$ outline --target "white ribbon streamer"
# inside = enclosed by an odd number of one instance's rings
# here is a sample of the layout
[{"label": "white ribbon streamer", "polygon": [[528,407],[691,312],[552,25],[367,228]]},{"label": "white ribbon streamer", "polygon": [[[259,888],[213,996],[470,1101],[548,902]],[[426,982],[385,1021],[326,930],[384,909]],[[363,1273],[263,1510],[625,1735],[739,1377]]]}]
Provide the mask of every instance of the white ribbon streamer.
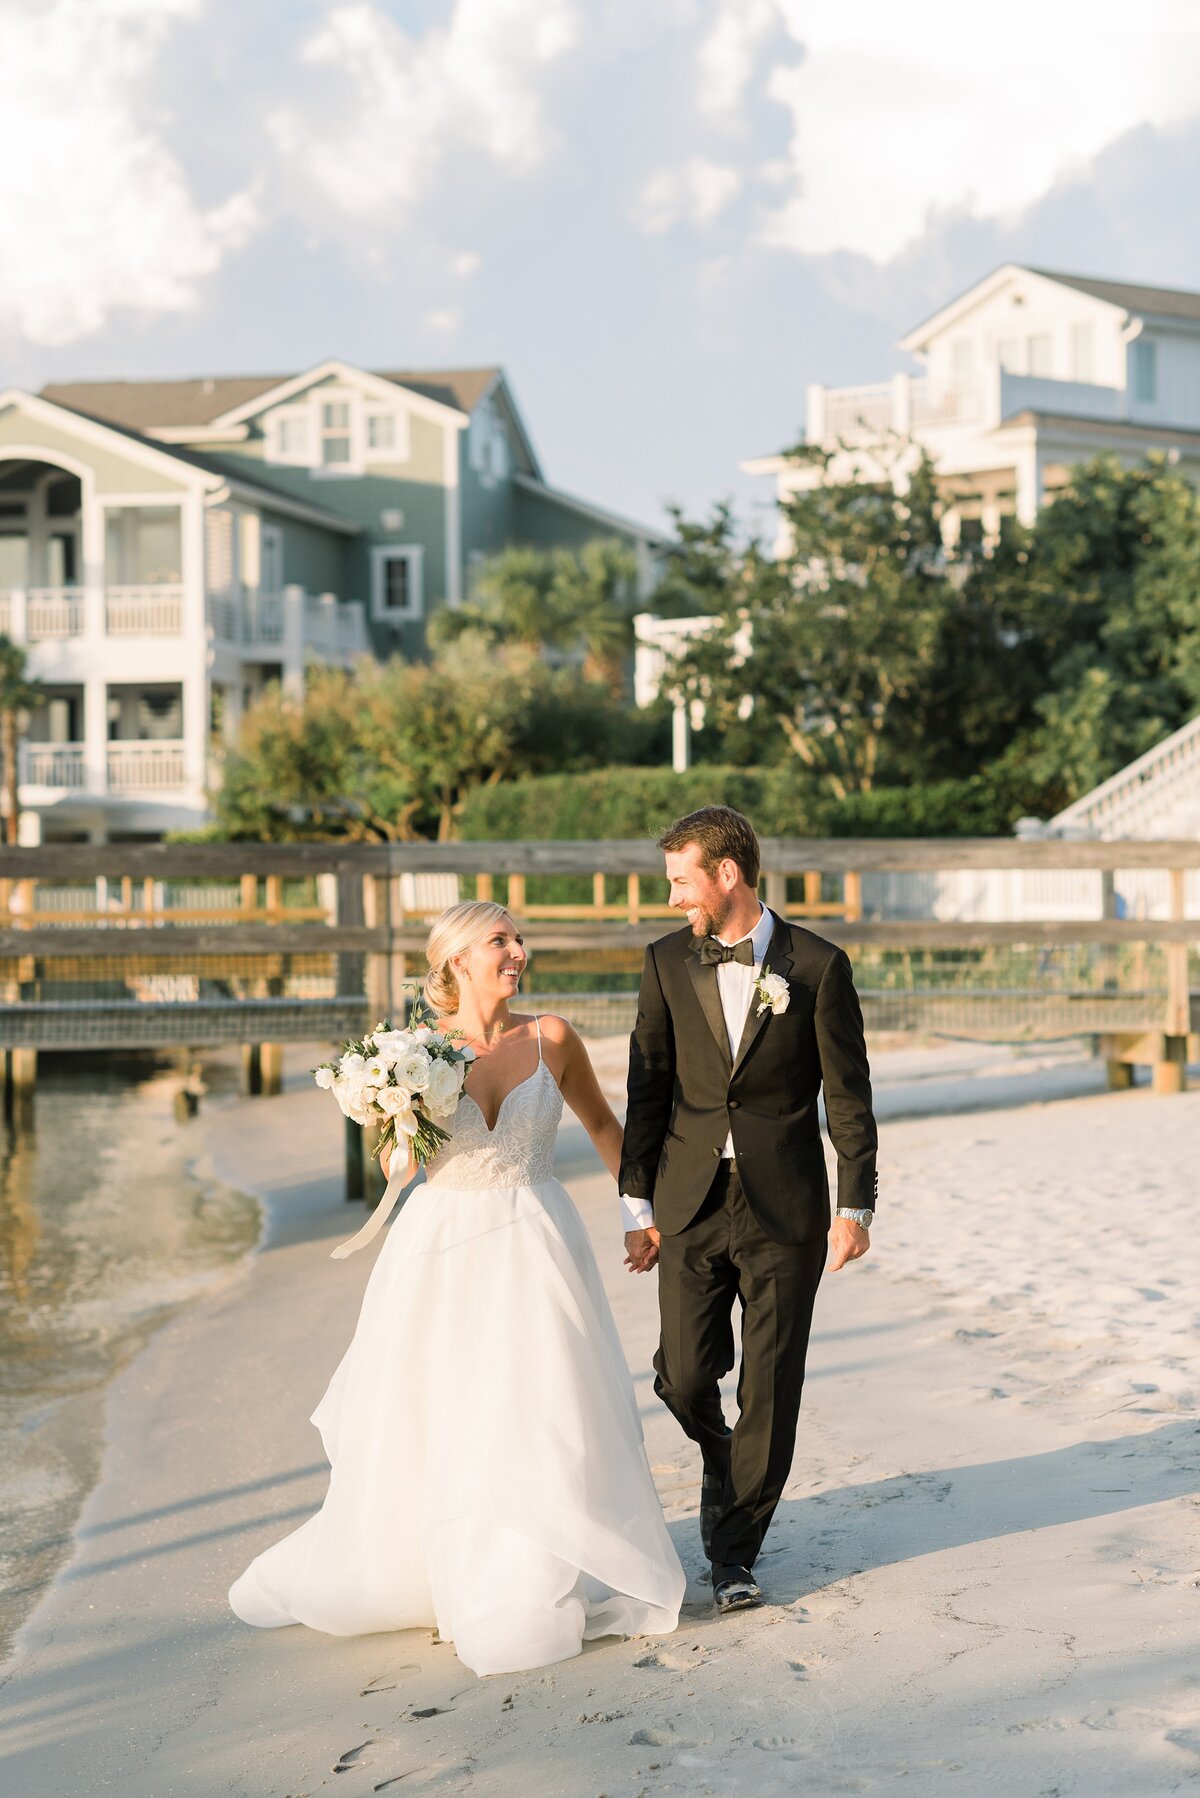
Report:
[{"label": "white ribbon streamer", "polygon": [[401,1155],[398,1143],[393,1149],[391,1161],[392,1171],[382,1198],[360,1230],[351,1238],[337,1246],[331,1253],[331,1259],[344,1259],[369,1243],[379,1232],[387,1221],[410,1175],[409,1155]]}]

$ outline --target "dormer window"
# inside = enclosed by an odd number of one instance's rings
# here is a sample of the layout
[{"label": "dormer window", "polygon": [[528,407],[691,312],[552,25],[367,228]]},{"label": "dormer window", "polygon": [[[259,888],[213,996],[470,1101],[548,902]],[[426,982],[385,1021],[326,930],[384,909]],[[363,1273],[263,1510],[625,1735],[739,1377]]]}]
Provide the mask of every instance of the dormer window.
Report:
[{"label": "dormer window", "polygon": [[367,448],[371,451],[392,450],[395,446],[395,419],[393,414],[382,412],[368,412],[367,417]]},{"label": "dormer window", "polygon": [[320,443],[322,467],[347,467],[352,461],[351,408],[348,400],[323,400],[320,405],[321,434]]}]

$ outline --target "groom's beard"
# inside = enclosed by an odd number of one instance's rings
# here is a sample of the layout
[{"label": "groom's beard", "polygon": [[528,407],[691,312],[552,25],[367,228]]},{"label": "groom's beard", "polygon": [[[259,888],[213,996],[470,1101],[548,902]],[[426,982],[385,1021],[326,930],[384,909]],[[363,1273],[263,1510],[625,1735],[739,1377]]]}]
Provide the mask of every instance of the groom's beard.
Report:
[{"label": "groom's beard", "polygon": [[698,914],[693,927],[693,934],[698,939],[708,936],[720,936],[729,918],[732,908],[732,899],[723,896],[702,904],[697,908]]}]

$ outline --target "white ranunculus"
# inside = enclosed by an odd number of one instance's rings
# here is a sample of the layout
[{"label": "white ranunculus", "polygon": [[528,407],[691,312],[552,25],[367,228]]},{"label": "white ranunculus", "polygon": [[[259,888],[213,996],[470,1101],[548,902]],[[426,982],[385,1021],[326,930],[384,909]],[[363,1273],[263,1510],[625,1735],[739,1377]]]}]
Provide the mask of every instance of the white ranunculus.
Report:
[{"label": "white ranunculus", "polygon": [[758,1015],[769,1009],[773,1015],[780,1015],[787,1010],[790,1000],[790,992],[786,979],[776,973],[763,973],[756,983],[756,990],[761,1002],[758,1008]]},{"label": "white ranunculus", "polygon": [[315,1070],[314,1076],[317,1086],[323,1090],[332,1090],[338,1077],[336,1068],[330,1066],[322,1066]]},{"label": "white ranunculus", "polygon": [[423,1097],[425,1107],[432,1117],[442,1117],[449,1114],[455,1107],[462,1089],[463,1073],[461,1068],[440,1058],[432,1065]]},{"label": "white ranunculus", "polygon": [[395,1078],[398,1084],[411,1092],[423,1091],[429,1080],[432,1064],[429,1056],[420,1047],[414,1047],[406,1052],[394,1065]]}]

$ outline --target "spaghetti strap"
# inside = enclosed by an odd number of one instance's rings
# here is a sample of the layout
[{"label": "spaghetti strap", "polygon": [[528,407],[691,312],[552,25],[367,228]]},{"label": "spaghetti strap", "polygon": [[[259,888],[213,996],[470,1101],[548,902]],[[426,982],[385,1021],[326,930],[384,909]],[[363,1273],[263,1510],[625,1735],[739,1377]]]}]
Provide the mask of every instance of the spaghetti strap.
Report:
[{"label": "spaghetti strap", "polygon": [[539,1065],[543,1062],[542,1041],[540,1029],[540,1017],[535,1013],[535,1023],[537,1034],[538,1055]]}]

